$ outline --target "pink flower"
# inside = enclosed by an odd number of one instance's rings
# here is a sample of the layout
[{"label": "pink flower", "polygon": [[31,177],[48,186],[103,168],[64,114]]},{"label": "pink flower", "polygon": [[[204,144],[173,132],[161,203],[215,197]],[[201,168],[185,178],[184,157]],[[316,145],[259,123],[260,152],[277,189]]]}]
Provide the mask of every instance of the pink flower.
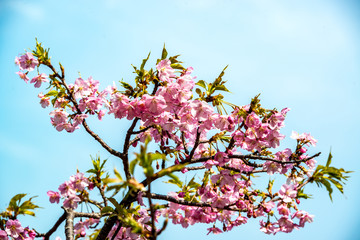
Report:
[{"label": "pink flower", "polygon": [[169,78],[175,77],[174,73],[174,69],[169,65],[171,65],[171,61],[167,59],[163,60],[162,60],[157,64],[156,69],[157,67],[159,77],[161,81],[167,82],[171,82],[171,79]]},{"label": "pink flower", "polygon": [[288,208],[286,204],[279,204],[277,208],[278,211],[280,215],[289,216],[290,213],[290,209]]},{"label": "pink flower", "polygon": [[284,216],[282,217],[278,220],[279,228],[280,226],[280,231],[284,232],[289,233],[293,231],[293,229],[298,229],[298,227],[294,224],[292,220],[287,218],[288,217]]},{"label": "pink flower", "polygon": [[90,84],[89,81],[86,81],[81,78],[77,78],[75,81],[75,84],[73,85],[74,89],[74,92],[75,98],[81,98],[86,97],[91,94]]},{"label": "pink flower", "polygon": [[76,235],[80,235],[80,237],[84,237],[86,234],[86,230],[85,226],[86,227],[82,221],[79,222],[74,225],[74,234]]},{"label": "pink flower", "polygon": [[100,110],[98,113],[98,119],[101,120],[102,120],[103,116],[104,118],[105,112],[104,110]]},{"label": "pink flower", "polygon": [[41,106],[44,108],[48,107],[50,104],[50,99],[49,97],[45,97],[42,93],[39,93],[38,96],[41,100],[40,101]]},{"label": "pink flower", "polygon": [[69,114],[62,109],[57,109],[49,113],[49,115],[54,117],[51,117],[51,122],[53,126],[55,126],[58,131],[61,131],[66,127],[64,126],[67,122],[67,118]]},{"label": "pink flower", "polygon": [[198,121],[206,121],[213,112],[213,110],[211,106],[205,102],[197,100],[194,100],[191,104],[193,114],[194,112],[195,119],[196,117]]},{"label": "pink flower", "polygon": [[258,127],[261,123],[259,116],[254,113],[253,111],[252,113],[250,113],[247,117],[245,122],[246,126],[251,127]]},{"label": "pink flower", "polygon": [[15,62],[18,66],[19,65],[20,70],[22,70],[33,71],[35,67],[39,64],[38,60],[31,54],[33,53],[28,52],[27,53],[19,57],[17,57],[15,58]]},{"label": "pink flower", "polygon": [[35,239],[36,235],[36,232],[34,230],[30,230],[29,227],[26,227],[22,233],[20,233],[20,235],[17,240],[31,240]]},{"label": "pink flower", "polygon": [[4,230],[0,230],[0,240],[8,240],[8,238],[7,234]]},{"label": "pink flower", "polygon": [[32,79],[30,83],[35,83],[34,87],[37,88],[39,88],[43,82],[47,82],[50,81],[46,78],[48,77],[46,74],[42,73],[41,74],[33,78]]},{"label": "pink flower", "polygon": [[210,232],[207,233],[208,236],[210,233],[216,234],[219,234],[223,232],[223,231],[218,228],[214,226],[215,227],[213,227],[206,229]]},{"label": "pink flower", "polygon": [[18,74],[21,79],[23,79],[27,84],[29,79],[29,77],[28,79],[27,74],[19,71],[20,72],[16,72],[16,74]]},{"label": "pink flower", "polygon": [[14,238],[18,238],[20,234],[24,231],[24,229],[21,225],[20,223],[17,219],[13,220],[9,219],[6,223],[6,227],[5,230],[7,234]]},{"label": "pink flower", "polygon": [[69,208],[76,209],[78,205],[79,202],[81,202],[81,200],[78,196],[74,195],[69,195],[71,196],[68,196],[66,200],[63,202],[63,206]]},{"label": "pink flower", "polygon": [[223,166],[228,162],[229,162],[230,159],[229,159],[227,154],[223,152],[217,152],[214,157],[214,160],[220,164],[217,165],[222,166]]},{"label": "pink flower", "polygon": [[163,96],[152,96],[145,94],[142,97],[143,100],[148,111],[149,112],[154,115],[158,115],[166,108],[166,104],[165,100]]},{"label": "pink flower", "polygon": [[276,225],[270,222],[266,222],[266,223],[262,220],[260,220],[260,227],[261,225],[260,231],[264,232],[266,234],[271,234],[275,235],[280,229],[275,226]]},{"label": "pink flower", "polygon": [[279,197],[282,198],[283,202],[288,203],[292,201],[297,195],[297,193],[296,186],[295,186],[292,184],[289,185],[285,184],[283,184],[279,192]]},{"label": "pink flower", "polygon": [[296,217],[296,218],[300,219],[299,225],[300,227],[304,227],[305,223],[305,222],[309,222],[309,223],[313,222],[314,215],[310,215],[305,211],[297,211],[297,212],[293,214],[292,218]]},{"label": "pink flower", "polygon": [[80,192],[84,190],[85,188],[85,187],[89,186],[89,181],[86,177],[85,178],[83,173],[78,172],[76,175],[70,177],[70,181],[73,185],[73,188],[76,190],[80,191]]},{"label": "pink flower", "polygon": [[89,218],[87,219],[83,222],[86,228],[89,228],[91,225],[99,223],[99,219]]},{"label": "pink flower", "polygon": [[76,190],[75,190],[73,185],[72,182],[67,181],[65,182],[58,187],[60,188],[58,188],[62,196],[65,197],[72,195],[74,195],[76,192]]},{"label": "pink flower", "polygon": [[265,212],[269,213],[274,206],[275,208],[275,203],[271,201],[267,202],[262,204],[265,209],[264,208]]},{"label": "pink flower", "polygon": [[310,134],[311,133],[304,133],[300,134],[294,131],[293,130],[291,135],[290,138],[298,140],[303,141],[309,146],[310,144],[314,146],[316,146],[317,140],[313,138]]},{"label": "pink flower", "polygon": [[48,200],[52,203],[59,203],[60,198],[60,194],[57,192],[52,191],[48,191],[47,194],[48,195],[50,199]]}]

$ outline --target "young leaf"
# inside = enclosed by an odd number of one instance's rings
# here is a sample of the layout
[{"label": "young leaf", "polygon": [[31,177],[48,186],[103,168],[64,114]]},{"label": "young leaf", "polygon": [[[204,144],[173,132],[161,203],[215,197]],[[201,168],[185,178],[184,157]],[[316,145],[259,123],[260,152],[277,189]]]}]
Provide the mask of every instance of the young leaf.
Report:
[{"label": "young leaf", "polygon": [[195,84],[202,87],[206,90],[207,90],[207,84],[204,80],[200,80]]},{"label": "young leaf", "polygon": [[162,51],[161,61],[162,60],[166,59],[166,58],[168,54],[165,47],[165,43]]}]

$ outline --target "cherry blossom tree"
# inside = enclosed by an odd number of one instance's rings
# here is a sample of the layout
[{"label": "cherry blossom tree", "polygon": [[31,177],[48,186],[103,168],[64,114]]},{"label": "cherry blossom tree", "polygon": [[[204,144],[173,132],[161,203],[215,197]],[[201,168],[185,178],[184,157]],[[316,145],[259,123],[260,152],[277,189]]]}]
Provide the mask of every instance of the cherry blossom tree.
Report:
[{"label": "cherry blossom tree", "polygon": [[[140,67],[134,67],[135,81],[131,84],[123,81],[100,89],[100,83],[91,77],[85,78],[79,77],[71,84],[66,80],[64,67],[60,64],[58,70],[53,65],[46,49],[37,41],[35,50],[18,56],[14,59],[19,68],[19,77],[36,88],[43,87],[46,93],[41,92],[37,95],[43,108],[54,107],[49,116],[51,123],[57,131],[73,132],[82,128],[107,151],[121,162],[122,170],[105,171],[106,161],[97,156],[92,159],[92,168],[85,173],[78,171],[66,181],[62,183],[56,191],[49,190],[47,194],[51,203],[60,204],[64,212],[47,232],[41,233],[30,227],[23,227],[17,217],[21,215],[35,215],[34,210],[40,207],[24,194],[18,194],[11,199],[8,207],[0,215],[0,239],[31,239],[40,238],[49,239],[64,221],[66,240],[86,237],[90,239],[156,239],[165,229],[169,221],[185,228],[198,223],[209,224],[208,233],[217,234],[235,229],[256,217],[260,224],[260,230],[266,234],[289,233],[304,227],[315,217],[301,208],[301,200],[311,196],[304,192],[305,185],[315,183],[326,188],[331,199],[334,185],[341,192],[350,172],[331,166],[332,156],[330,152],[325,166],[317,165],[316,159],[321,153],[308,154],[309,149],[318,143],[309,133],[298,133],[294,131],[290,137],[294,142],[294,148],[280,149],[280,143],[286,136],[280,133],[289,109],[265,109],[260,103],[259,95],[254,97],[249,104],[240,106],[225,101],[221,92],[229,92],[223,79],[225,68],[213,82],[195,81],[192,67],[185,68],[178,59],[179,55],[169,57],[164,46],[161,58],[157,60],[156,67],[149,70],[144,69],[149,57],[143,60]],[[87,119],[93,117],[101,119],[106,116],[132,121],[124,136],[125,140],[122,149],[115,149],[88,126]],[[152,185],[160,179],[174,186],[174,191],[163,194]],[[254,183],[256,176],[268,181],[267,187],[257,188]],[[80,204],[89,206],[92,211],[82,212],[78,210]],[[276,184],[270,175],[281,175]],[[52,74],[40,73],[47,68]]]}]

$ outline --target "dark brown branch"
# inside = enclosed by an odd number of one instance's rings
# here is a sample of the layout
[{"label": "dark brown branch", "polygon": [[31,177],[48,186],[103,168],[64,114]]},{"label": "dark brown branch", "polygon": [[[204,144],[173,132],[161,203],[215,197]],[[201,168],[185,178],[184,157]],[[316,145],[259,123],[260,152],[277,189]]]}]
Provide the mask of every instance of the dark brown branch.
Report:
[{"label": "dark brown branch", "polygon": [[266,170],[261,170],[261,169],[250,171],[243,171],[239,169],[227,166],[223,166],[220,168],[223,168],[229,170],[234,171],[239,173],[248,174],[258,173],[267,172]]},{"label": "dark brown branch", "polygon": [[310,157],[304,159],[291,161],[283,161],[268,157],[253,155],[252,154],[246,155],[231,155],[227,156],[230,158],[243,159],[241,160],[247,159],[251,159],[265,161],[270,161],[283,164],[291,164],[305,162],[319,156],[322,153],[320,152]]},{"label": "dark brown branch", "polygon": [[127,132],[125,139],[123,150],[123,154],[122,161],[123,159],[124,170],[126,177],[127,181],[128,180],[132,177],[131,176],[129,169],[128,155],[128,151],[130,146],[130,138],[135,127],[137,123],[140,119],[141,118],[136,117],[133,121],[130,127]]},{"label": "dark brown branch", "polygon": [[200,142],[200,135],[201,133],[199,132],[199,128],[197,128],[197,133],[195,142],[192,150],[191,151],[189,156],[188,157],[187,161],[190,162],[191,162],[191,160]]},{"label": "dark brown branch", "polygon": [[96,141],[100,143],[102,147],[106,149],[109,153],[117,157],[122,158],[123,158],[123,154],[110,147],[96,134],[90,129],[87,123],[84,118],[83,123],[82,123],[85,129]]},{"label": "dark brown branch", "polygon": [[44,240],[49,240],[50,236],[55,232],[62,222],[66,220],[66,212],[64,212],[61,216],[56,222],[54,225],[47,233],[43,234],[37,234],[36,237],[43,237]]},{"label": "dark brown branch", "polygon": [[148,183],[148,187],[147,196],[149,203],[150,208],[151,224],[151,235],[150,240],[156,240],[157,238],[157,234],[155,226],[155,220],[156,220],[154,207],[152,203],[151,190],[151,180],[149,180]]},{"label": "dark brown branch", "polygon": [[133,131],[129,134],[138,134],[146,131],[151,128],[156,127],[153,125],[149,126],[148,126],[143,129],[142,129],[138,131]]},{"label": "dark brown branch", "polygon": [[182,205],[192,206],[201,207],[207,207],[225,210],[235,211],[239,212],[237,211],[247,212],[247,210],[243,210],[235,208],[232,208],[232,206],[226,206],[222,208],[217,208],[210,205],[212,204],[201,202],[192,202],[180,199],[177,199],[173,197],[166,195],[156,194],[152,193],[151,196],[154,199],[164,200]]},{"label": "dark brown branch", "polygon": [[181,138],[185,153],[188,155],[189,155],[189,151],[188,151],[186,142],[185,141],[184,133],[185,132],[181,131]]},{"label": "dark brown branch", "polygon": [[117,235],[118,235],[119,232],[122,226],[123,225],[119,223],[111,239],[111,240],[115,240]]}]

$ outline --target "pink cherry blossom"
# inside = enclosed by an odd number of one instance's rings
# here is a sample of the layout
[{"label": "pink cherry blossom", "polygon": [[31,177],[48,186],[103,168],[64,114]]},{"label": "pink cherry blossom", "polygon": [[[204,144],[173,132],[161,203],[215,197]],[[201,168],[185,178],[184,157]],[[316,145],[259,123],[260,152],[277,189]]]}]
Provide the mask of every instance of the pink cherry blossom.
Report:
[{"label": "pink cherry blossom", "polygon": [[279,227],[280,227],[280,231],[284,232],[289,233],[293,231],[293,229],[298,229],[298,227],[294,224],[292,220],[285,216],[281,217],[278,221]]},{"label": "pink cherry blossom", "polygon": [[290,213],[290,209],[288,208],[286,204],[279,204],[277,208],[278,211],[280,215],[289,216]]},{"label": "pink cherry blossom", "polygon": [[40,101],[41,106],[44,108],[48,107],[50,104],[50,99],[49,97],[45,97],[42,93],[39,93],[38,96],[41,100]]},{"label": "pink cherry blossom", "polygon": [[293,214],[292,218],[293,218],[297,217],[296,218],[300,219],[299,225],[300,227],[304,227],[305,223],[308,222],[310,223],[313,222],[314,215],[311,215],[309,214],[305,211],[297,211],[297,212]]},{"label": "pink cherry blossom", "polygon": [[157,64],[156,69],[158,70],[158,74],[161,81],[168,82],[172,81],[169,79],[175,77],[174,73],[174,69],[170,67],[171,63],[170,60],[166,59],[164,60],[162,60]]},{"label": "pink cherry blossom", "polygon": [[20,71],[15,73],[18,74],[21,79],[23,79],[27,84],[29,79],[29,77],[28,79],[27,74]]},{"label": "pink cherry blossom", "polygon": [[206,234],[209,235],[211,233],[215,234],[219,234],[223,232],[222,230],[214,226],[214,227],[209,228],[206,230],[210,231]]},{"label": "pink cherry blossom", "polygon": [[20,223],[17,219],[13,220],[9,219],[6,223],[6,227],[5,230],[7,234],[14,238],[18,238],[20,234],[24,231],[24,229],[21,225]]},{"label": "pink cherry blossom", "polygon": [[271,234],[275,235],[276,233],[280,231],[281,230],[277,227],[275,226],[277,225],[270,222],[266,222],[266,223],[262,220],[260,220],[260,227],[261,225],[260,231],[264,232],[266,234]]},{"label": "pink cherry blossom", "polygon": [[70,177],[70,181],[73,186],[74,189],[81,192],[82,191],[88,186],[89,186],[89,180],[85,177],[83,173],[79,172],[75,175]]},{"label": "pink cherry blossom", "polygon": [[9,239],[7,234],[6,231],[2,230],[0,230],[0,240],[8,240]]},{"label": "pink cherry blossom", "polygon": [[283,184],[279,192],[279,197],[282,198],[283,202],[288,203],[292,201],[297,195],[296,186],[292,184],[289,185],[285,184]]},{"label": "pink cherry blossom", "polygon": [[15,62],[18,66],[19,65],[20,70],[33,71],[35,67],[39,64],[38,60],[34,57],[32,53],[28,52],[27,53],[19,57],[17,57],[15,58]]},{"label": "pink cherry blossom", "polygon": [[81,202],[81,200],[78,196],[74,195],[71,195],[69,196],[64,200],[63,205],[65,207],[75,209],[77,208],[79,202]]},{"label": "pink cherry blossom", "polygon": [[48,195],[50,199],[48,200],[52,203],[59,203],[60,197],[60,196],[59,192],[49,191],[48,190],[47,195]]},{"label": "pink cherry blossom", "polygon": [[49,80],[47,79],[48,77],[49,76],[44,73],[41,73],[41,74],[33,78],[32,79],[30,83],[35,83],[34,86],[35,88],[39,88],[43,82],[48,82]]},{"label": "pink cherry blossom", "polygon": [[68,181],[65,182],[58,187],[60,188],[58,188],[62,196],[65,197],[74,195],[76,193],[76,189],[75,191],[74,186],[72,182]]}]

